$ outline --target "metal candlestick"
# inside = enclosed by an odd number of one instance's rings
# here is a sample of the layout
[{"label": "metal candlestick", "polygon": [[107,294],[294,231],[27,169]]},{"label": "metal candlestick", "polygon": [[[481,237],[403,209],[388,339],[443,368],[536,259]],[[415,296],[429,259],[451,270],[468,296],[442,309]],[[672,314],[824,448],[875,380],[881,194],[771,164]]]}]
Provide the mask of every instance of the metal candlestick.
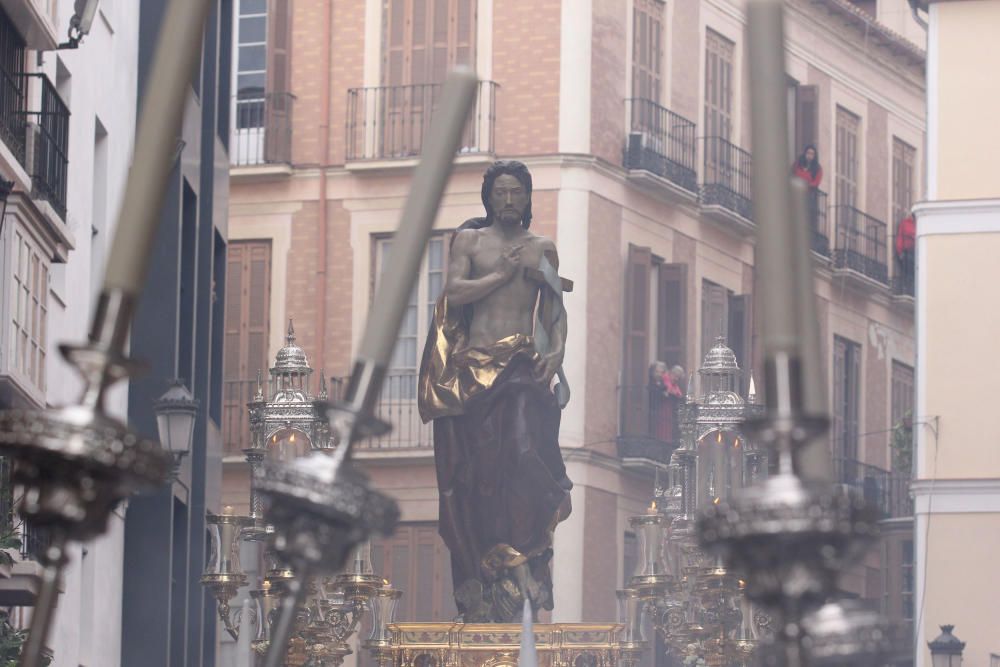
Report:
[{"label": "metal candlestick", "polygon": [[28,640],[22,652],[21,667],[39,666],[58,592],[58,581],[66,561],[65,546],[70,541],[87,541],[105,532],[108,516],[121,500],[133,494],[158,487],[168,479],[172,464],[171,458],[155,441],[147,440],[107,414],[104,401],[109,386],[133,373],[138,365],[123,355],[134,302],[130,296],[118,289],[102,293],[88,344],[77,346],[60,345],[61,354],[81,373],[85,386],[79,404],[42,411],[24,410],[0,410],[0,449],[16,461],[12,480],[25,489],[18,511],[23,518],[50,532],[53,541],[40,557],[44,570]]}]

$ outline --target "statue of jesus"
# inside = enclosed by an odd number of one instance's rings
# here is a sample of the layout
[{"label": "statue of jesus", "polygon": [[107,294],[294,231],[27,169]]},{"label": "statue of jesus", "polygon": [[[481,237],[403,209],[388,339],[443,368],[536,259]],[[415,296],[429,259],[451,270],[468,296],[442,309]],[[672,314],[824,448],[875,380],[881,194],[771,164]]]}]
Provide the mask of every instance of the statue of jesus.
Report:
[{"label": "statue of jesus", "polygon": [[[526,165],[515,161],[498,161],[486,170],[481,194],[487,217],[468,220],[452,238],[447,280],[423,354],[419,384],[419,410],[425,422],[433,419],[435,459],[439,492],[439,532],[450,551],[456,604],[464,622],[510,622],[519,621],[525,594],[535,610],[552,608],[551,562],[553,532],[557,523],[569,516],[571,481],[567,478],[558,443],[561,404],[569,397],[561,371],[567,328],[554,242],[530,232],[532,179]],[[553,378],[559,372],[562,385],[552,389]]]}]

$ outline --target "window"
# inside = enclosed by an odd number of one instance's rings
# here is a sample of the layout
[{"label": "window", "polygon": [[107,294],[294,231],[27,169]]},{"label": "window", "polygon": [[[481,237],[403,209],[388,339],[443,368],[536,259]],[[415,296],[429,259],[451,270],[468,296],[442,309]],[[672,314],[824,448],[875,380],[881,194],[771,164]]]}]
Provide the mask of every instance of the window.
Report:
[{"label": "window", "polygon": [[[834,336],[833,399],[833,449],[834,457],[846,461],[856,461],[858,456],[858,437],[860,390],[860,345],[839,336]],[[856,466],[842,465],[845,474],[852,474]],[[842,479],[843,483],[854,481],[849,479]]]},{"label": "window", "polygon": [[912,623],[914,616],[913,614],[914,610],[913,598],[914,588],[914,545],[913,540],[903,540],[901,544],[902,553],[901,566],[901,573],[902,585],[901,589],[902,617],[904,623]]},{"label": "window", "polygon": [[663,51],[663,24],[664,4],[663,0],[633,0],[633,37],[632,70],[632,97],[647,100],[659,104],[662,90],[661,74]]},{"label": "window", "polygon": [[453,595],[450,555],[438,533],[437,524],[400,524],[392,537],[373,539],[373,568],[375,572],[392,582],[394,587],[401,589],[406,593],[400,600],[396,613],[396,622],[452,621],[457,613]]},{"label": "window", "polygon": [[268,354],[271,266],[271,242],[267,240],[242,240],[229,243],[226,262],[223,358],[223,404],[222,427],[226,452],[237,452],[249,446],[249,424],[245,418],[245,407],[255,391],[257,371],[268,369]]},{"label": "window", "polygon": [[836,113],[836,153],[835,157],[836,179],[836,202],[838,206],[857,207],[859,174],[858,139],[861,118],[838,106]]},{"label": "window", "polygon": [[0,137],[10,148],[23,167],[26,163],[25,107],[26,99],[24,85],[25,78],[17,75],[25,71],[25,42],[6,13],[0,8]]},{"label": "window", "polygon": [[892,221],[894,225],[908,215],[913,204],[914,192],[914,172],[916,157],[916,149],[895,137],[893,141],[892,183]]},{"label": "window", "polygon": [[383,47],[382,80],[384,85],[434,84],[443,82],[448,70],[456,65],[475,66],[476,0],[383,0]]},{"label": "window", "polygon": [[[420,358],[426,334],[433,320],[434,307],[444,288],[448,250],[448,237],[439,234],[430,240],[418,281],[413,292],[404,317],[388,373],[390,377],[383,391],[383,398],[412,400],[416,398],[417,376]],[[392,237],[375,238],[375,276],[380,276],[391,259]],[[391,376],[397,376],[399,380],[392,380]],[[374,299],[375,290],[371,290]]]},{"label": "window", "polygon": [[708,30],[706,34],[705,113],[705,137],[720,137],[727,141],[731,138],[733,93],[733,66],[734,44],[712,30]]},{"label": "window", "polygon": [[745,375],[737,386],[742,390],[748,382],[747,378],[751,354],[751,311],[752,297],[748,295],[737,295],[724,287],[707,280],[702,280],[702,307],[701,356],[698,360],[699,364],[712,347],[719,336],[725,337],[727,346],[733,350],[738,364]]},{"label": "window", "polygon": [[623,435],[647,435],[654,428],[650,420],[650,366],[653,361],[664,361],[669,366],[686,363],[687,318],[686,311],[687,267],[683,264],[663,263],[653,256],[650,248],[629,245],[625,280],[626,299],[624,352],[621,397],[621,429]]},{"label": "window", "polygon": [[[913,418],[912,411],[914,399],[914,369],[910,366],[893,360],[891,376],[891,419],[890,428],[894,430],[900,425],[905,429],[912,429],[912,424]],[[910,456],[900,455],[895,448],[897,434],[892,432],[893,444],[892,466],[894,470],[908,475],[911,471],[912,461],[908,460]],[[912,430],[909,435],[912,444]]]},{"label": "window", "polygon": [[794,124],[795,140],[792,147],[793,154],[792,159],[798,157],[807,145],[816,145],[818,136],[818,87],[814,85],[795,85],[794,90]]},{"label": "window", "polygon": [[11,284],[13,294],[11,370],[44,395],[46,387],[46,361],[48,296],[49,286],[49,265],[46,257],[32,240],[15,227],[13,231],[13,262],[14,272]]},{"label": "window", "polygon": [[238,0],[237,30],[236,89],[236,129],[245,129],[263,126],[267,70],[267,0]]}]

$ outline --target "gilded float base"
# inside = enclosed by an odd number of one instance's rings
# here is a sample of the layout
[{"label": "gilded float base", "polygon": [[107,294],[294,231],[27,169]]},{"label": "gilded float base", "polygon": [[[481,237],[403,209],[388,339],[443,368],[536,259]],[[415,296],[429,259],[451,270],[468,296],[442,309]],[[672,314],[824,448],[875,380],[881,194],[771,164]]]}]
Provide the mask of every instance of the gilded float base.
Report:
[{"label": "gilded float base", "polygon": [[[389,625],[391,638],[387,646],[372,651],[381,667],[517,667],[521,638],[521,624],[405,623]],[[644,649],[644,645],[623,643],[620,639],[623,626],[616,624],[590,624],[556,623],[535,625],[534,629],[539,667],[635,667]]]}]

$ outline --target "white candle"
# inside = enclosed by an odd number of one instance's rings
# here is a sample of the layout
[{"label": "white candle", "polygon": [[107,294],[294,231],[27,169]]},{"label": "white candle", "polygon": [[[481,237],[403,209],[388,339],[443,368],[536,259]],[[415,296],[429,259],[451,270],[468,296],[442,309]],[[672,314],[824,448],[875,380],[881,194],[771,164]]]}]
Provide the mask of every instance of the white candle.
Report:
[{"label": "white candle", "polygon": [[[253,658],[251,648],[251,643],[252,625],[250,621],[251,612],[249,599],[244,599],[240,614],[240,619],[236,655],[236,665],[239,667],[253,667]],[[266,622],[265,619],[260,622]]]},{"label": "white candle", "polygon": [[199,59],[206,15],[211,2],[207,0],[171,0],[166,10],[143,99],[133,159],[106,269],[104,285],[105,290],[118,289],[135,295],[141,290],[180,134],[183,112],[195,66]]},{"label": "white candle", "polygon": [[435,112],[419,164],[414,173],[410,192],[403,210],[398,229],[393,240],[389,265],[383,275],[370,312],[359,352],[361,359],[383,366],[388,364],[398,335],[398,331],[430,236],[440,200],[449,177],[470,110],[474,101],[478,81],[474,72],[467,68],[455,68],[445,83],[440,106]]},{"label": "white candle", "polygon": [[[754,217],[759,229],[755,265],[758,274],[763,316],[760,320],[765,357],[772,357],[776,353],[785,353],[798,358],[796,283],[798,277],[794,273],[793,254],[799,251],[791,225],[795,223],[790,206],[786,99],[787,94],[782,23],[782,0],[750,0],[748,7],[749,50],[753,164]],[[769,386],[767,392],[769,396],[774,392]]]}]

